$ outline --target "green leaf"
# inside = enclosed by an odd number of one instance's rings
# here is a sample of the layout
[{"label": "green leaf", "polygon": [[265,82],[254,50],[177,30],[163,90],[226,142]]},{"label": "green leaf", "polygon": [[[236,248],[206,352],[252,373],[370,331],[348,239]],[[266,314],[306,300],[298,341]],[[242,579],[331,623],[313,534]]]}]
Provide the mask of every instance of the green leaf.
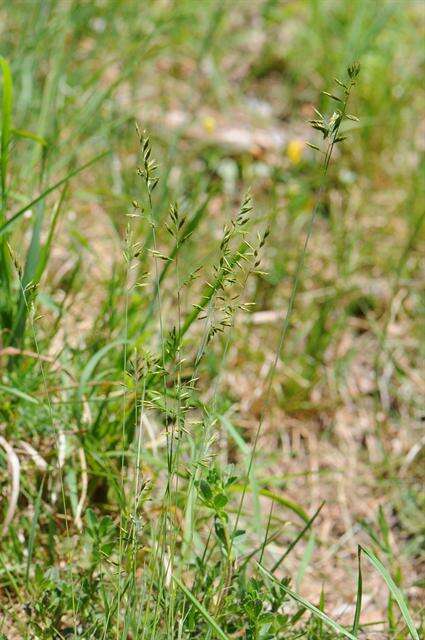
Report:
[{"label": "green leaf", "polygon": [[407,605],[401,590],[397,586],[386,568],[378,558],[374,554],[371,550],[361,547],[361,549],[371,563],[380,574],[382,576],[388,587],[392,596],[399,606],[401,613],[405,621],[411,637],[415,640],[419,640],[419,636],[414,625],[414,623],[410,615]]},{"label": "green leaf", "polygon": [[200,613],[216,636],[222,640],[230,640],[229,638],[213,618],[204,607],[193,595],[177,577],[173,576],[172,577],[173,580],[181,590],[187,598]]},{"label": "green leaf", "polygon": [[228,499],[226,495],[224,493],[220,493],[214,497],[214,506],[218,509],[222,509],[228,503]]},{"label": "green leaf", "polygon": [[204,498],[204,499],[209,500],[212,498],[212,491],[209,484],[205,480],[201,480],[199,485],[201,493]]},{"label": "green leaf", "polygon": [[93,534],[96,530],[97,526],[97,518],[95,513],[91,507],[87,508],[85,514],[85,518],[87,525],[88,531]]}]

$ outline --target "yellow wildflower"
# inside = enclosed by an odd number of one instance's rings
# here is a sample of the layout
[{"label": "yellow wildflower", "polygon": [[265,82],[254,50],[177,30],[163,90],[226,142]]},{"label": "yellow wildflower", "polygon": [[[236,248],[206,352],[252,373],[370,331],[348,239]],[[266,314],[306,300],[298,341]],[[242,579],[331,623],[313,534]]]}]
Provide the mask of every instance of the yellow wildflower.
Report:
[{"label": "yellow wildflower", "polygon": [[288,143],[286,151],[288,157],[291,163],[295,165],[299,164],[301,160],[303,153],[304,146],[304,142],[298,139],[293,139]]},{"label": "yellow wildflower", "polygon": [[214,132],[216,128],[216,121],[214,117],[210,116],[205,116],[203,119],[202,123],[205,130],[210,134]]}]

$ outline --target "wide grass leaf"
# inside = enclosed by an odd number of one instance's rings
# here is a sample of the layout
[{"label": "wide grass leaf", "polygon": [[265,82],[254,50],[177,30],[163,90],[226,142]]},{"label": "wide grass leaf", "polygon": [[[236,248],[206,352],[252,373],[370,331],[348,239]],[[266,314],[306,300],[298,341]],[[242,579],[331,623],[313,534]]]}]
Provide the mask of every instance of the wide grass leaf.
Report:
[{"label": "wide grass leaf", "polygon": [[398,605],[407,627],[411,636],[415,640],[419,640],[419,636],[416,630],[403,595],[401,591],[394,581],[387,569],[372,551],[361,546],[361,549],[371,563],[384,579],[389,589],[391,594]]}]

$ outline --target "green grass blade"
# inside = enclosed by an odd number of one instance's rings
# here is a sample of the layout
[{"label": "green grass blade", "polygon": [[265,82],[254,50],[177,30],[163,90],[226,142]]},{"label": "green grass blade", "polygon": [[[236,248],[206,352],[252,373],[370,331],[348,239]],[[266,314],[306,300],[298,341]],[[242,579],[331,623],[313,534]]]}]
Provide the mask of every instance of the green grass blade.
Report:
[{"label": "green grass blade", "polygon": [[357,590],[356,605],[353,624],[352,631],[354,635],[358,634],[360,619],[361,610],[362,602],[362,582],[361,559],[361,549],[359,545],[358,550],[358,573]]},{"label": "green grass blade", "polygon": [[12,78],[9,65],[5,58],[0,55],[0,64],[3,80],[2,115],[1,138],[1,157],[0,166],[3,220],[5,215],[6,195],[6,186],[9,147],[12,128],[13,85],[12,84]]},{"label": "green grass blade", "polygon": [[34,514],[32,519],[30,532],[28,542],[28,551],[26,567],[25,578],[27,587],[28,587],[29,575],[30,568],[33,554],[35,537],[38,519],[40,514],[41,500],[44,484],[45,477],[43,476],[37,496],[36,501],[34,507]]},{"label": "green grass blade", "polygon": [[27,256],[24,273],[19,294],[18,309],[16,319],[14,325],[11,342],[18,345],[22,339],[24,334],[28,310],[28,305],[25,296],[25,289],[29,282],[39,283],[47,264],[50,254],[53,237],[60,211],[64,202],[68,184],[65,184],[53,214],[48,233],[48,236],[43,246],[39,245],[40,233],[36,236],[33,232],[33,240],[37,238],[37,246],[33,246],[33,241]]},{"label": "green grass blade", "polygon": [[38,400],[32,396],[14,387],[10,387],[3,385],[0,384],[0,391],[10,394],[34,404],[38,404]]},{"label": "green grass blade", "polygon": [[85,367],[81,375],[80,379],[80,383],[78,389],[78,396],[80,400],[83,395],[85,388],[86,383],[89,381],[99,362],[109,351],[117,346],[122,345],[129,342],[127,340],[123,339],[119,339],[107,344],[103,347],[92,356]]},{"label": "green grass blade", "polygon": [[311,533],[304,552],[297,572],[296,581],[296,587],[297,591],[300,589],[305,573],[311,561],[313,554],[315,546],[315,537],[314,533],[315,532]]},{"label": "green grass blade", "polygon": [[21,208],[8,219],[0,228],[0,237],[5,234],[14,223],[30,208],[42,200],[55,190],[66,183],[72,178],[103,158],[111,152],[109,151],[105,151],[90,160],[81,166],[70,172],[63,178],[46,189],[33,200]]},{"label": "green grass blade", "polygon": [[65,184],[56,207],[55,208],[50,225],[47,238],[41,250],[40,258],[35,275],[35,280],[38,284],[47,265],[50,255],[53,238],[59,215],[62,209],[63,203],[64,203],[68,185]]},{"label": "green grass blade", "polygon": [[[2,87],[1,137],[0,148],[0,224],[4,224],[6,217],[7,195],[7,170],[12,121],[13,91],[12,78],[8,62],[0,55],[0,68],[3,80]],[[11,319],[11,310],[10,305],[11,285],[10,281],[11,265],[5,242],[1,239],[0,244],[0,262],[1,284],[2,293],[0,297],[0,322],[5,326],[9,326]]]},{"label": "green grass blade", "polygon": [[179,579],[173,576],[173,580],[178,586],[187,598],[200,613],[205,620],[208,624],[213,632],[215,632],[216,636],[224,640],[230,640],[229,638],[219,626],[217,623],[203,606],[183,584]]},{"label": "green grass blade", "polygon": [[36,142],[42,146],[47,146],[47,141],[42,137],[30,131],[23,129],[12,129],[12,134],[16,137],[29,140]]},{"label": "green grass blade", "polygon": [[[301,518],[304,522],[308,523],[309,519],[308,515],[305,511],[299,504],[283,495],[281,493],[277,493],[268,489],[263,488],[258,491],[259,495],[270,498],[282,506],[287,508],[292,511]],[[244,488],[244,486],[240,484],[235,484],[230,487],[231,491],[237,492],[250,491],[251,487]]]},{"label": "green grass blade", "polygon": [[397,602],[410,634],[413,640],[419,640],[419,636],[416,630],[403,595],[386,568],[378,558],[374,554],[371,550],[361,547],[361,550],[366,556],[371,563],[383,578],[386,583],[391,594],[396,602]]},{"label": "green grass blade", "polygon": [[304,536],[306,532],[310,529],[323,507],[326,502],[322,502],[321,504],[314,514],[295,538],[290,544],[287,549],[282,555],[276,562],[271,569],[271,573],[274,573],[280,565],[298,543]]},{"label": "green grass blade", "polygon": [[[251,452],[250,448],[239,433],[227,416],[223,415],[219,415],[218,417],[220,421],[239,448],[243,456],[245,465],[248,472],[249,468],[249,460]],[[254,468],[251,468],[249,480],[254,506],[253,515],[256,526],[261,530],[261,509],[259,497],[259,487]]]},{"label": "green grass blade", "polygon": [[315,616],[321,620],[335,631],[343,635],[351,640],[357,640],[357,637],[331,618],[326,614],[301,596],[278,581],[272,574],[259,564],[257,563],[260,570],[266,576],[276,584],[293,599],[301,605],[312,612]]},{"label": "green grass blade", "polygon": [[268,489],[260,489],[259,493],[263,496],[267,497],[275,501],[282,506],[287,508],[297,514],[306,524],[309,520],[308,514],[306,512],[299,504],[283,495],[275,492]]}]

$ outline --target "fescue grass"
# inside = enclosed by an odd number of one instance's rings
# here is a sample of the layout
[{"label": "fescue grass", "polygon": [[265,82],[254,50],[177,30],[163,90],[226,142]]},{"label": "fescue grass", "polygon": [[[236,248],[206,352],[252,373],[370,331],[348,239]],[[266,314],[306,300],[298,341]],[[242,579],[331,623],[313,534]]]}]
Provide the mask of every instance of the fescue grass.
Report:
[{"label": "fescue grass", "polygon": [[[222,1],[80,3],[73,1],[1,5],[0,422],[1,483],[0,634],[6,638],[177,639],[314,639],[382,637],[418,639],[423,631],[419,571],[425,539],[421,487],[424,437],[420,401],[420,244],[423,221],[423,164],[420,135],[424,112],[419,80],[423,56],[423,13],[418,3]],[[256,127],[285,136],[285,143],[257,143]]]}]

